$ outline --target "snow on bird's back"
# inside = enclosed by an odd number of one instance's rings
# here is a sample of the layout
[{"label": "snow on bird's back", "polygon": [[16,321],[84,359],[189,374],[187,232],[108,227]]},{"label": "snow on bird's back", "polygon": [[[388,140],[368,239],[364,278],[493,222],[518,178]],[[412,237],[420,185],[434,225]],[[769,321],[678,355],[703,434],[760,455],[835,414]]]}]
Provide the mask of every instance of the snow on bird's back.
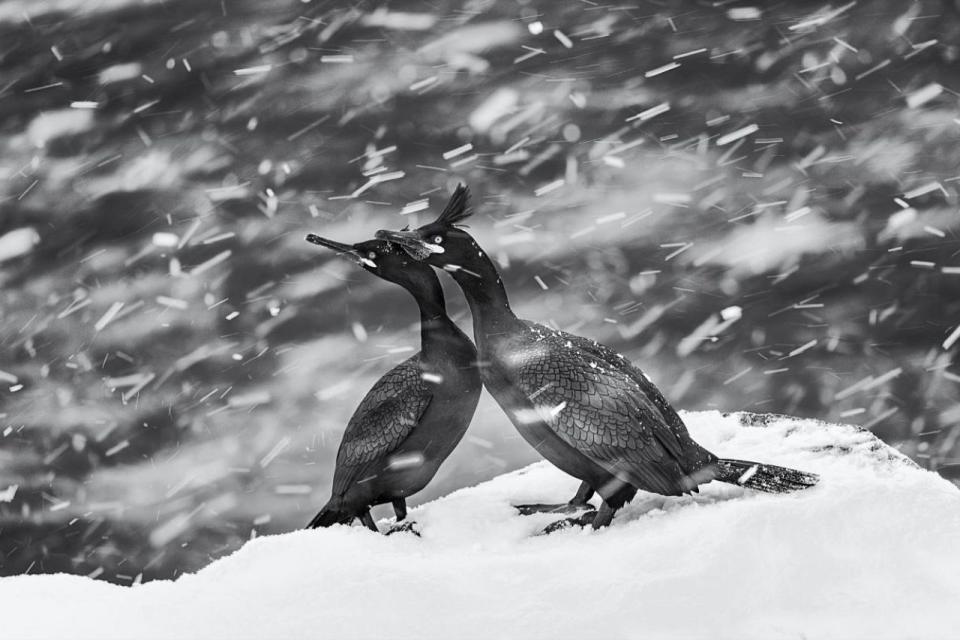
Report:
[{"label": "snow on bird's back", "polygon": [[[424,535],[378,536],[360,527],[339,527],[260,538],[196,574],[171,582],[155,582],[130,589],[97,584],[92,598],[89,580],[69,576],[30,576],[0,579],[0,602],[19,603],[4,614],[4,630],[12,637],[131,637],[369,637],[432,638],[465,637],[725,637],[748,638],[945,637],[953,633],[948,613],[960,596],[960,491],[937,475],[921,469],[868,433],[855,428],[780,417],[705,412],[684,414],[693,437],[719,455],[796,467],[821,474],[821,483],[814,489],[787,495],[760,494],[730,485],[710,482],[696,495],[670,499],[641,493],[602,531],[573,529],[546,536],[533,535],[557,515],[518,516],[510,504],[561,501],[571,497],[578,482],[541,462],[411,510]],[[55,601],[58,616],[44,615]]]}]

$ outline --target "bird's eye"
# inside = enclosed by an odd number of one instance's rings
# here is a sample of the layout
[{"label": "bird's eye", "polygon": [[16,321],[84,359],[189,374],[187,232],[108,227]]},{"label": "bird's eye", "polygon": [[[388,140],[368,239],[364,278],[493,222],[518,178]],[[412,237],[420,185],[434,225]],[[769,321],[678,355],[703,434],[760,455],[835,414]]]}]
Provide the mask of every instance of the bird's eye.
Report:
[{"label": "bird's eye", "polygon": [[377,257],[377,254],[375,252],[371,251],[367,254],[368,259],[372,260]]},{"label": "bird's eye", "polygon": [[442,236],[437,235],[437,236],[434,237],[433,242],[436,244],[441,244],[443,240]]}]

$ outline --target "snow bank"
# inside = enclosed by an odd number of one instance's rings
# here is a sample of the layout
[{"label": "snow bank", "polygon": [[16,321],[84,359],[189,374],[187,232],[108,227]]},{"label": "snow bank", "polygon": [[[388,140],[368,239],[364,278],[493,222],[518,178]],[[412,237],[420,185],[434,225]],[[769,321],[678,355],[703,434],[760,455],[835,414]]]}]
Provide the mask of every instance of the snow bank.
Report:
[{"label": "snow bank", "polygon": [[567,500],[578,483],[542,462],[412,510],[424,536],[378,536],[359,527],[297,532],[254,540],[239,551],[193,575],[126,588],[71,575],[0,578],[0,636],[7,638],[337,638],[360,637],[435,638],[707,637],[712,638],[935,638],[956,634],[954,608],[960,597],[960,491],[934,474],[921,469],[864,431],[812,421],[709,412],[685,415],[694,437],[719,454],[792,466],[823,474],[820,487],[788,496],[762,495],[714,482],[698,496],[670,499],[643,494],[618,514],[608,531],[569,530],[546,536],[533,535],[556,516],[517,516],[510,503]]}]

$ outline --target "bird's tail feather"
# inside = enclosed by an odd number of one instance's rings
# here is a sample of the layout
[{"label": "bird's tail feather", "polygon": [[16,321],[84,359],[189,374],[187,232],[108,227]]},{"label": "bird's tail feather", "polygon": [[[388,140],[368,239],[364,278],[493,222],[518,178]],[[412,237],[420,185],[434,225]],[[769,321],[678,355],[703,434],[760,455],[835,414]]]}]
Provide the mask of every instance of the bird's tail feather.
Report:
[{"label": "bird's tail feather", "polygon": [[353,514],[348,514],[340,510],[333,500],[321,509],[307,525],[307,529],[322,528],[326,528],[336,524],[350,523],[354,518]]},{"label": "bird's tail feather", "polygon": [[819,475],[794,469],[748,461],[729,459],[719,459],[716,464],[717,472],[714,479],[769,493],[786,493],[805,489],[816,485],[819,480]]}]

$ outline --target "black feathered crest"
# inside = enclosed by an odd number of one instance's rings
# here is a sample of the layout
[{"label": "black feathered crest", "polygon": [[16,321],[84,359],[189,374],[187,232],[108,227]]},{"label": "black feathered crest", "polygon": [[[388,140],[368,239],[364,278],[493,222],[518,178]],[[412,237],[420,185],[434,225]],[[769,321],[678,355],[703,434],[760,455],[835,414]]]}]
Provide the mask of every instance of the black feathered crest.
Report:
[{"label": "black feathered crest", "polygon": [[447,204],[435,222],[449,226],[453,226],[469,217],[474,213],[469,204],[470,195],[469,188],[460,182]]}]

